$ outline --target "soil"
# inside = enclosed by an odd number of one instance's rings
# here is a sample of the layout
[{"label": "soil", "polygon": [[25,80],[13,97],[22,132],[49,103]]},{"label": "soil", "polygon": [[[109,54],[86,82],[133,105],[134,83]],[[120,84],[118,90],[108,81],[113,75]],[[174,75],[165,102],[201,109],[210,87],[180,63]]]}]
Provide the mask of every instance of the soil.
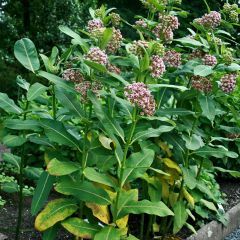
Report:
[{"label": "soil", "polygon": [[[11,197],[7,196],[3,196],[3,198],[8,200],[6,205],[0,211],[0,232],[7,236],[9,240],[13,240],[15,235],[13,226],[16,226],[17,212],[17,199],[15,195],[11,195]],[[21,235],[21,239],[28,240],[42,240],[41,234],[34,229],[34,217],[31,216],[30,210],[31,202],[31,198],[25,198],[24,203],[24,210],[23,223]],[[226,200],[227,204],[224,207],[226,211],[227,211],[234,206],[240,201],[240,181],[234,180],[228,180],[220,183],[221,189],[226,195]],[[74,239],[72,235],[62,230],[58,235],[57,240],[67,240]],[[177,235],[183,239],[190,233],[183,230]]]}]

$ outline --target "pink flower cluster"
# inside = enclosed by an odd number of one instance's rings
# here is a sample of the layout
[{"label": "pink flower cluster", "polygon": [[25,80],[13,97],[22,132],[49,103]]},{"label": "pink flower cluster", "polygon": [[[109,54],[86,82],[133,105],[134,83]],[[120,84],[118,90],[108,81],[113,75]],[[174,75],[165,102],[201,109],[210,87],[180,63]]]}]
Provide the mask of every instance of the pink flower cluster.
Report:
[{"label": "pink flower cluster", "polygon": [[156,55],[153,55],[151,59],[151,63],[150,67],[151,75],[153,78],[157,78],[161,77],[161,76],[166,70],[165,65],[163,60],[160,56]]},{"label": "pink flower cluster", "polygon": [[146,22],[142,19],[135,21],[135,25],[143,28],[147,28],[148,26]]},{"label": "pink flower cluster", "polygon": [[112,64],[108,63],[107,62],[107,67],[108,71],[115,73],[119,75],[121,72],[121,70],[119,68]]},{"label": "pink flower cluster", "polygon": [[89,101],[88,100],[87,94],[89,90],[90,90],[97,95],[98,95],[99,91],[102,89],[102,85],[98,82],[96,81],[92,82],[88,81],[85,81],[81,83],[75,85],[75,90],[81,94],[81,102],[85,103]]},{"label": "pink flower cluster", "polygon": [[236,83],[237,75],[235,74],[227,74],[223,76],[220,81],[220,87],[223,92],[227,93],[231,93],[234,89],[236,87]]},{"label": "pink flower cluster", "polygon": [[159,21],[160,23],[153,29],[153,33],[157,36],[155,37],[162,39],[167,42],[171,42],[173,39],[173,31],[177,29],[178,29],[179,25],[180,25],[177,17],[175,16],[165,15],[161,15],[160,13],[159,17]]},{"label": "pink flower cluster", "polygon": [[146,85],[143,83],[137,82],[139,83],[134,83],[127,86],[125,88],[124,94],[127,99],[133,104],[140,108],[143,111],[139,113],[142,115],[145,115],[150,116],[154,115],[155,111],[155,108],[156,104],[154,98],[151,94]]},{"label": "pink flower cluster", "polygon": [[108,58],[105,52],[106,51],[101,50],[99,47],[92,47],[89,51],[85,57],[86,60],[92,61],[99,64],[104,65],[106,65],[108,61]]},{"label": "pink flower cluster", "polygon": [[210,80],[208,78],[199,76],[192,76],[191,81],[192,88],[197,89],[195,90],[201,91],[207,93],[211,92],[212,90],[212,84]]},{"label": "pink flower cluster", "polygon": [[166,66],[172,67],[176,67],[176,68],[180,66],[181,64],[181,54],[179,53],[174,50],[170,50],[166,52],[163,58],[163,60]]},{"label": "pink flower cluster", "polygon": [[205,54],[202,50],[197,49],[195,50],[189,55],[190,59],[201,58],[202,58],[206,55]]},{"label": "pink flower cluster", "polygon": [[62,78],[67,81],[70,81],[74,83],[79,83],[85,80],[84,79],[84,78],[80,71],[76,69],[74,69],[68,68],[70,69],[66,69],[62,74]]},{"label": "pink flower cluster", "polygon": [[92,19],[94,20],[90,20],[89,19],[87,28],[89,32],[92,32],[97,29],[104,27],[103,22],[99,19]]},{"label": "pink flower cluster", "polygon": [[220,13],[215,11],[212,11],[208,14],[206,14],[200,18],[195,19],[195,23],[196,22],[201,25],[207,28],[213,28],[211,29],[218,27],[220,25],[221,21],[221,15]]},{"label": "pink flower cluster", "polygon": [[217,64],[217,60],[215,56],[208,54],[206,54],[203,59],[204,65],[213,66],[215,66]]},{"label": "pink flower cluster", "polygon": [[108,45],[107,46],[107,50],[112,53],[115,53],[121,46],[121,45],[123,38],[120,30],[118,29],[113,28],[113,33],[112,38]]}]

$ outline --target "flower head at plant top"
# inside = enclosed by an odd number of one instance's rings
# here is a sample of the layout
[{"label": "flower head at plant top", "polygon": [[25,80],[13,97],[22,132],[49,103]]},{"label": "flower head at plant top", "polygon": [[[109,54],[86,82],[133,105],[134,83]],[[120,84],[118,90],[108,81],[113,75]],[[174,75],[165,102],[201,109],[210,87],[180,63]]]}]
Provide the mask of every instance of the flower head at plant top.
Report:
[{"label": "flower head at plant top", "polygon": [[145,83],[138,82],[129,85],[125,87],[124,95],[128,100],[130,102],[142,110],[143,111],[139,113],[142,115],[145,115],[150,116],[154,115],[155,111],[155,108],[156,104],[154,98],[148,89],[147,85],[143,84]]},{"label": "flower head at plant top", "polygon": [[116,66],[112,64],[108,63],[107,66],[108,71],[118,74],[120,74],[121,73],[121,69],[120,69]]},{"label": "flower head at plant top", "polygon": [[101,83],[100,83],[96,81],[91,82],[89,81],[85,81],[75,85],[75,90],[81,94],[81,102],[85,103],[89,101],[88,100],[87,94],[89,90],[90,90],[97,95],[98,95],[99,91],[103,88],[102,87]]},{"label": "flower head at plant top", "polygon": [[203,59],[204,64],[210,66],[215,66],[217,64],[217,60],[215,56],[208,54],[206,54]]},{"label": "flower head at plant top", "polygon": [[201,25],[207,28],[211,28],[211,29],[215,28],[219,26],[221,22],[221,15],[220,13],[215,11],[212,11],[208,14],[206,14],[200,18],[195,19],[195,23],[196,22]]},{"label": "flower head at plant top", "polygon": [[160,78],[162,75],[166,70],[165,65],[163,60],[160,56],[156,55],[153,55],[151,58],[151,62],[150,69],[151,73],[150,73],[153,78]]},{"label": "flower head at plant top", "polygon": [[148,26],[145,20],[141,19],[136,21],[135,20],[135,25],[143,28],[147,28]]},{"label": "flower head at plant top", "polygon": [[92,32],[97,29],[102,28],[104,27],[103,22],[99,19],[92,19],[94,20],[89,20],[88,23],[87,28],[89,32]]},{"label": "flower head at plant top", "polygon": [[168,50],[165,54],[163,58],[163,60],[166,66],[172,67],[176,67],[176,68],[180,66],[181,64],[181,54],[177,52],[174,50]]},{"label": "flower head at plant top", "polygon": [[79,83],[85,80],[84,79],[84,78],[81,72],[77,69],[73,69],[69,68],[70,69],[66,69],[62,74],[62,78],[67,81],[70,81],[74,83]]},{"label": "flower head at plant top", "polygon": [[108,61],[108,58],[106,53],[98,47],[92,47],[87,54],[86,56],[85,54],[85,59],[102,65],[106,65]]},{"label": "flower head at plant top", "polygon": [[236,83],[237,75],[235,74],[227,74],[223,76],[220,80],[220,88],[223,92],[227,93],[231,93],[235,88],[236,87]]},{"label": "flower head at plant top", "polygon": [[152,50],[154,55],[164,56],[165,52],[165,48],[164,45],[158,42],[154,42],[152,46]]},{"label": "flower head at plant top", "polygon": [[139,40],[138,41],[134,40],[129,49],[130,52],[138,56],[143,56],[144,54],[144,47],[146,50],[149,46],[148,47],[148,43],[147,41]]},{"label": "flower head at plant top", "polygon": [[113,31],[112,38],[108,44],[107,46],[107,50],[111,53],[115,53],[121,46],[123,38],[120,30],[118,29],[113,28]]},{"label": "flower head at plant top", "polygon": [[192,88],[197,89],[195,90],[201,91],[207,93],[211,92],[212,90],[212,83],[208,78],[200,76],[192,76],[191,81]]},{"label": "flower head at plant top", "polygon": [[121,22],[121,18],[119,14],[115,13],[111,13],[109,16],[111,17],[111,21],[114,26],[119,26]]}]

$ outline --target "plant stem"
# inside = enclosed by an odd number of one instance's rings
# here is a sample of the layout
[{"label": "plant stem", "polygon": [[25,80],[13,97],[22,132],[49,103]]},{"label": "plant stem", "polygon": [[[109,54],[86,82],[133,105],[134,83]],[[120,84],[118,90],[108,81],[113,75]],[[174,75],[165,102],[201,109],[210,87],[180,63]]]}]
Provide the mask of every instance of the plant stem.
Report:
[{"label": "plant stem", "polygon": [[122,190],[124,184],[123,179],[123,177],[127,155],[129,148],[130,147],[132,138],[136,127],[137,121],[137,110],[135,106],[132,117],[132,125],[126,142],[124,150],[124,153],[121,166],[120,173],[119,183],[120,185],[119,189],[117,192],[115,207],[114,212],[114,222],[116,223],[117,218],[118,204],[121,190]]},{"label": "plant stem", "polygon": [[210,8],[206,0],[203,0],[207,8],[209,14],[211,12]]},{"label": "plant stem", "polygon": [[140,240],[144,240],[144,234],[143,236],[144,232],[144,214],[141,214],[141,219],[140,232]]},{"label": "plant stem", "polygon": [[200,166],[198,169],[197,176],[196,175],[197,181],[199,179],[200,175],[203,165],[203,159],[201,159]]},{"label": "plant stem", "polygon": [[53,116],[53,119],[56,120],[56,100],[55,91],[55,87],[53,83],[52,88],[52,108],[53,114],[52,112]]},{"label": "plant stem", "polygon": [[[20,230],[22,222],[23,203],[23,186],[24,188],[23,179],[23,171],[25,164],[25,143],[22,147],[21,158],[19,174],[19,191],[18,196],[19,200],[18,205],[18,214],[16,230],[15,236],[15,240],[19,240],[20,238]],[[27,114],[26,110],[27,111],[29,104],[28,100],[26,103],[24,117],[23,115],[23,120],[26,120]],[[26,133],[24,130],[23,135],[25,138]]]}]

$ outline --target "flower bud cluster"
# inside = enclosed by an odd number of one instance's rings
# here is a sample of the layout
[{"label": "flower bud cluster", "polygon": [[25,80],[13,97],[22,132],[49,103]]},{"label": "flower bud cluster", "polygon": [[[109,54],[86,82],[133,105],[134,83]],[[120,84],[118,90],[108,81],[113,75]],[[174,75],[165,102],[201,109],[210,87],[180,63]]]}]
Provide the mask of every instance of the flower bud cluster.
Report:
[{"label": "flower bud cluster", "polygon": [[81,94],[81,102],[85,103],[89,101],[88,100],[87,94],[89,90],[90,90],[97,95],[99,94],[99,92],[102,88],[102,87],[101,83],[100,83],[96,81],[92,82],[88,81],[85,81],[81,83],[75,85],[75,90]]},{"label": "flower bud cluster", "polygon": [[137,82],[139,83],[134,83],[129,85],[125,87],[124,94],[125,96],[128,100],[130,102],[142,110],[141,115],[145,115],[150,116],[154,115],[155,111],[155,108],[156,104],[154,98],[151,94],[146,85],[143,83]]},{"label": "flower bud cluster", "polygon": [[118,29],[113,28],[113,33],[112,38],[108,44],[107,47],[108,52],[113,53],[115,53],[121,46],[123,38],[120,30]]},{"label": "flower bud cluster", "polygon": [[92,19],[94,20],[89,20],[88,23],[87,28],[89,32],[92,32],[97,29],[102,28],[104,27],[103,22],[99,19]]},{"label": "flower bud cluster", "polygon": [[145,21],[142,19],[135,21],[135,25],[143,28],[147,28],[148,26],[146,22],[147,21]]},{"label": "flower bud cluster", "polygon": [[208,14],[206,14],[200,18],[195,19],[195,23],[196,22],[201,25],[207,28],[209,28],[213,29],[219,26],[221,22],[221,15],[220,13],[215,11],[212,11]]},{"label": "flower bud cluster", "polygon": [[195,90],[201,91],[207,93],[208,93],[212,91],[212,84],[210,80],[208,78],[200,76],[192,76],[191,81],[192,88],[197,89]]},{"label": "flower bud cluster", "polygon": [[106,65],[108,61],[108,58],[105,52],[106,51],[101,50],[99,47],[92,47],[89,51],[85,57],[86,60],[92,61],[99,64],[104,65]]},{"label": "flower bud cluster", "polygon": [[77,69],[73,69],[69,68],[70,69],[66,69],[62,74],[62,78],[67,81],[69,81],[75,83],[79,83],[84,81],[84,78],[81,72]]},{"label": "flower bud cluster", "polygon": [[144,54],[144,47],[145,49],[149,47],[148,44],[148,42],[142,40],[138,40],[137,42],[135,39],[129,49],[130,52],[138,56],[143,56]]},{"label": "flower bud cluster", "polygon": [[225,3],[223,7],[223,12],[228,15],[229,18],[231,22],[236,23],[240,22],[239,21],[238,12],[239,14],[239,9],[237,4],[233,4]]},{"label": "flower bud cluster", "polygon": [[206,55],[205,54],[202,50],[198,49],[197,49],[193,51],[189,56],[190,59],[201,58],[202,58]]},{"label": "flower bud cluster", "polygon": [[158,42],[155,42],[152,47],[153,54],[155,55],[164,56],[165,52],[165,48],[164,45]]},{"label": "flower bud cluster", "polygon": [[107,67],[108,71],[115,73],[119,75],[121,72],[121,70],[119,68],[112,64],[108,63],[107,62]]},{"label": "flower bud cluster", "polygon": [[153,55],[151,58],[151,62],[150,69],[151,73],[150,73],[153,78],[160,78],[162,74],[166,71],[165,65],[163,60],[160,56],[156,55]]},{"label": "flower bud cluster", "polygon": [[173,67],[177,68],[178,67],[181,65],[181,54],[179,53],[174,50],[168,50],[165,54],[163,58],[163,60],[166,66]]},{"label": "flower bud cluster", "polygon": [[217,60],[215,56],[208,54],[206,54],[203,59],[204,65],[213,66],[215,66],[217,64]]},{"label": "flower bud cluster", "polygon": [[109,16],[111,17],[111,21],[114,27],[115,26],[119,26],[121,22],[121,18],[119,14],[115,13],[111,13]]},{"label": "flower bud cluster", "polygon": [[220,87],[222,91],[226,93],[230,93],[234,90],[236,86],[236,82],[237,76],[236,74],[227,74],[223,76],[220,80]]},{"label": "flower bud cluster", "polygon": [[227,49],[224,53],[223,56],[223,61],[228,65],[230,65],[233,61],[233,56],[231,51]]}]

